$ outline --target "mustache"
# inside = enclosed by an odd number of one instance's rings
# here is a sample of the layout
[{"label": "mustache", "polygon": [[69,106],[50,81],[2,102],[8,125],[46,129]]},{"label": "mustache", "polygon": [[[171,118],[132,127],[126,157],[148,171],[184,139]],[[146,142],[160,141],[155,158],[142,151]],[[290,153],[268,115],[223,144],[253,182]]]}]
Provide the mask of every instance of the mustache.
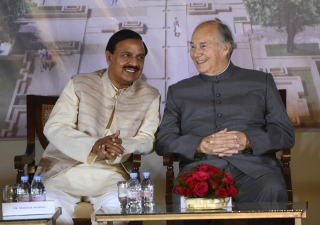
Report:
[{"label": "mustache", "polygon": [[136,66],[127,65],[129,66],[124,66],[124,69],[132,69],[136,71],[139,71],[140,68]]}]

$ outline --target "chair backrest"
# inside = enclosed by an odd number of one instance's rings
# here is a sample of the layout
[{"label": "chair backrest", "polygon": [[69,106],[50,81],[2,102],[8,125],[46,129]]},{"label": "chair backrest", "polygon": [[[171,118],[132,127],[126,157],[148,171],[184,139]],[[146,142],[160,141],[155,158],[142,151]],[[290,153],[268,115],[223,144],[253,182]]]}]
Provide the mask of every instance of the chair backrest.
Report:
[{"label": "chair backrest", "polygon": [[16,179],[17,182],[20,182],[20,178],[24,175],[24,167],[27,163],[28,167],[27,169],[29,176],[29,180],[32,180],[34,174],[36,169],[34,160],[35,154],[35,141],[37,136],[42,147],[45,149],[49,143],[44,134],[43,133],[43,129],[45,124],[48,119],[52,109],[56,102],[59,96],[47,96],[31,95],[27,95],[27,147],[26,151],[24,155],[15,156],[14,160],[15,168],[18,169],[18,173]]},{"label": "chair backrest", "polygon": [[[173,162],[178,161],[179,161],[177,155],[173,154],[167,154],[163,155],[163,166],[167,166],[166,177],[166,190],[165,197],[166,205],[171,205],[172,203],[172,193],[174,182],[175,177],[174,175],[174,171]],[[290,162],[291,158],[291,150],[289,149],[283,149],[281,152],[281,160],[283,163],[282,174],[285,180],[288,197],[288,201],[291,202],[293,201],[292,187],[291,176]],[[280,95],[284,105],[286,107],[286,89],[282,89],[278,91]]]},{"label": "chair backrest", "polygon": [[[292,185],[291,174],[290,162],[291,160],[291,149],[282,149],[281,154],[281,160],[283,163],[282,174],[284,178],[286,185],[287,192],[288,196],[288,201],[291,202],[293,201]],[[286,89],[280,89],[279,92],[280,95],[282,100],[285,107],[287,106],[287,101],[286,97],[287,97],[286,93]]]},{"label": "chair backrest", "polygon": [[58,96],[46,96],[28,95],[27,98],[27,129],[31,128],[30,129],[30,130],[31,131],[27,130],[27,138],[29,142],[29,137],[32,141],[36,140],[34,135],[36,134],[40,142],[41,146],[45,149],[49,143],[49,142],[43,133],[43,130],[45,125],[58,98]]}]

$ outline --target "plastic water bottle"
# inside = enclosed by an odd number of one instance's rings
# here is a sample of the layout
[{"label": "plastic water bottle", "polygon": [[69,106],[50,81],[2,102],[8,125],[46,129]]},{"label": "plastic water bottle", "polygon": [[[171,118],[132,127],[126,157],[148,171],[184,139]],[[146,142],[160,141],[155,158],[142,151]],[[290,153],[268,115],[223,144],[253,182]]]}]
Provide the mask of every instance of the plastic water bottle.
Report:
[{"label": "plastic water bottle", "polygon": [[142,213],[141,196],[141,185],[138,179],[137,178],[138,174],[136,173],[130,173],[130,180],[127,181],[127,202],[128,212],[131,213]]},{"label": "plastic water bottle", "polygon": [[145,213],[149,213],[154,212],[154,185],[150,177],[150,172],[145,172],[144,171],[143,176],[144,177],[141,183],[141,188],[142,204],[143,210]]},{"label": "plastic water bottle", "polygon": [[30,185],[28,181],[29,180],[28,176],[22,176],[21,178],[21,182],[20,186],[19,186],[17,191],[18,197],[18,201],[21,202],[29,202],[30,200]]},{"label": "plastic water bottle", "polygon": [[45,201],[46,199],[46,193],[44,184],[42,182],[42,177],[40,176],[34,176],[34,180],[31,187],[31,201],[37,202],[38,201]]}]

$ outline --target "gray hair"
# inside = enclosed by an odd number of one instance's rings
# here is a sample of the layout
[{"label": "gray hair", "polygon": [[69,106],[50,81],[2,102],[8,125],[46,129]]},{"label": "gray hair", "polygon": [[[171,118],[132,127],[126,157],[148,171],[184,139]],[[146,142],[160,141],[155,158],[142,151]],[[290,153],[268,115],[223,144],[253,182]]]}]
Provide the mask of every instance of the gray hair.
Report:
[{"label": "gray hair", "polygon": [[221,19],[215,18],[215,19],[203,22],[197,26],[208,24],[209,24],[213,23],[217,25],[218,32],[220,37],[220,40],[219,47],[222,47],[223,44],[230,43],[230,49],[227,55],[228,60],[230,60],[231,56],[235,46],[232,33],[229,27],[220,20]]}]

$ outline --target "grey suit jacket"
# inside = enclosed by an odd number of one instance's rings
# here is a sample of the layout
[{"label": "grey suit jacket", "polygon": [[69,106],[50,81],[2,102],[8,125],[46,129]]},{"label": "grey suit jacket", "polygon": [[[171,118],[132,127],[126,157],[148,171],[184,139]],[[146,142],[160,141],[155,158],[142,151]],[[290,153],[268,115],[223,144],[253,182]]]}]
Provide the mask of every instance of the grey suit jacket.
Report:
[{"label": "grey suit jacket", "polygon": [[[180,159],[182,168],[180,174],[201,163],[205,163],[219,167],[224,168],[229,162],[246,174],[254,178],[269,172],[276,172],[281,173],[281,164],[274,153],[284,148],[292,148],[294,144],[294,128],[287,114],[274,81],[272,75],[258,71],[239,68],[231,63],[226,71],[217,76],[209,76],[202,74],[183,80],[169,87],[164,115],[158,131],[155,148],[158,155],[166,153],[176,153]],[[252,147],[252,151],[242,151],[230,157],[221,157],[201,154],[195,155],[196,149],[202,138],[225,129],[244,132],[248,138]]]}]

